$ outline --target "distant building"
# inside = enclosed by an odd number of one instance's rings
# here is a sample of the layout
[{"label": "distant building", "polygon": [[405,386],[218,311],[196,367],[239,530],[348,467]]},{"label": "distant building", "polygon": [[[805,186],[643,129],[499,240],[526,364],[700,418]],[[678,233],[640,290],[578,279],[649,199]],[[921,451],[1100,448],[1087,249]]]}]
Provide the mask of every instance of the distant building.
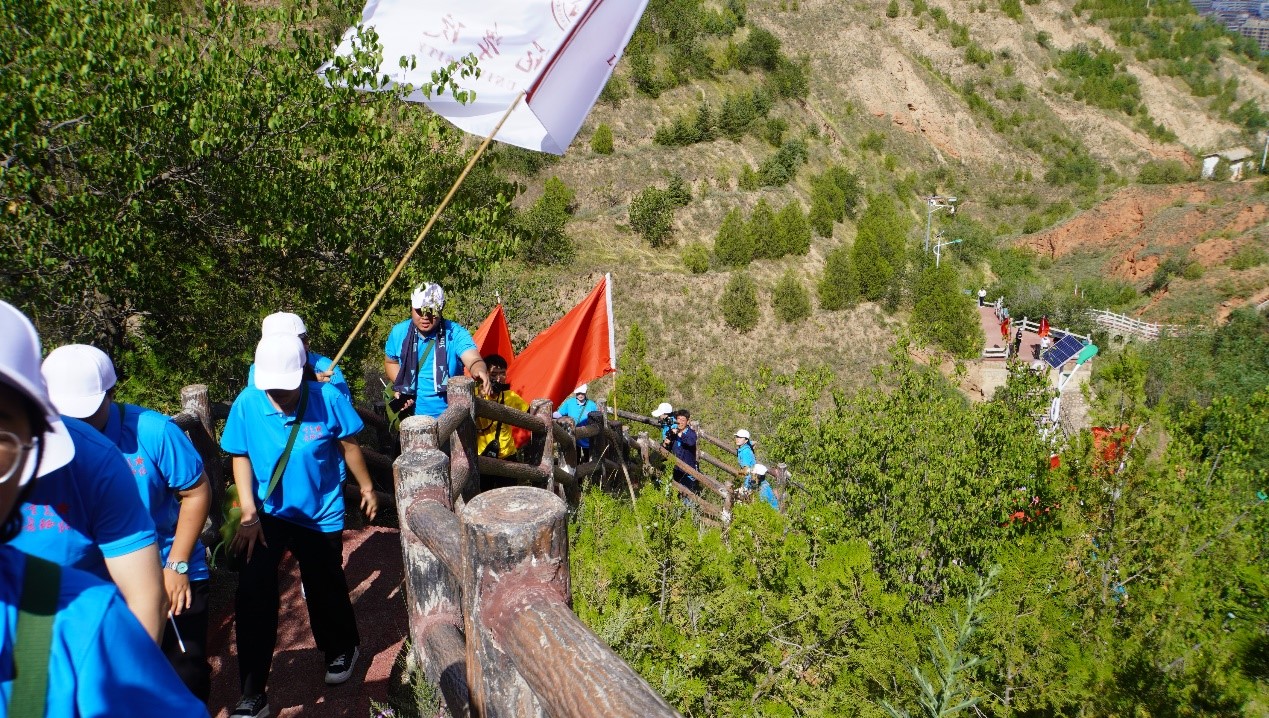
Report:
[{"label": "distant building", "polygon": [[1212,179],[1220,160],[1224,159],[1228,163],[1230,174],[1229,181],[1240,181],[1252,169],[1254,162],[1254,152],[1246,147],[1238,147],[1204,155],[1202,164],[1201,177],[1205,179]]},{"label": "distant building", "polygon": [[1261,17],[1254,17],[1249,19],[1237,30],[1243,35],[1254,39],[1262,52],[1269,51],[1269,20]]}]

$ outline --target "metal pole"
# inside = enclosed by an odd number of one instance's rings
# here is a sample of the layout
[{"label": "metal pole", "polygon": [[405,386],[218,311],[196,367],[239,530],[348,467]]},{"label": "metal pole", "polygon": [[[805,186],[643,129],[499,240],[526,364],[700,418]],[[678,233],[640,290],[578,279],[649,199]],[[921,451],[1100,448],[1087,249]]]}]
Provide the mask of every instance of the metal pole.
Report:
[{"label": "metal pole", "polygon": [[1264,150],[1262,153],[1262,161],[1260,166],[1260,170],[1263,175],[1265,168],[1266,162],[1266,158],[1269,157],[1269,132],[1266,135]]}]

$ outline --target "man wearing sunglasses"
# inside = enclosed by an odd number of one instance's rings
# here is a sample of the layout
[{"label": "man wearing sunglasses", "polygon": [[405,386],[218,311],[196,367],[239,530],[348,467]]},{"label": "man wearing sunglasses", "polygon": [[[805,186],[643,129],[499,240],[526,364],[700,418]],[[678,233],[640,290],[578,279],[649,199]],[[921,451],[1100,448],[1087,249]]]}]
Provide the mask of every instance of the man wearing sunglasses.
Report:
[{"label": "man wearing sunglasses", "polygon": [[395,399],[393,406],[401,417],[412,415],[438,417],[447,406],[446,389],[449,378],[461,373],[464,365],[479,384],[479,391],[486,396],[490,393],[491,381],[488,370],[469,332],[462,326],[441,316],[445,301],[444,289],[433,283],[426,283],[415,288],[411,296],[411,318],[393,326],[385,343],[384,370],[393,387]]}]

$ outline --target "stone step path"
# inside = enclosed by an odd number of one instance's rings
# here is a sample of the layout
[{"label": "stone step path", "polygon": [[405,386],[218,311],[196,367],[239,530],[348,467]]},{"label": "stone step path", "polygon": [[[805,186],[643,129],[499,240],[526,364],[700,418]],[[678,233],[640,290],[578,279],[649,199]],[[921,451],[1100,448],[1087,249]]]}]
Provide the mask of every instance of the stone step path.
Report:
[{"label": "stone step path", "polygon": [[[298,565],[288,553],[280,568],[281,605],[278,642],[269,683],[269,698],[272,717],[315,716],[338,718],[371,718],[373,704],[386,705],[389,691],[389,677],[408,631],[403,583],[402,556],[397,529],[376,527],[344,531],[345,570],[361,638],[361,656],[352,679],[339,687],[324,684],[324,656],[314,645],[300,588]],[[208,644],[208,652],[212,668],[212,688],[209,709],[212,716],[226,718],[240,697],[234,635],[233,598],[236,574],[218,572],[214,577]]]}]

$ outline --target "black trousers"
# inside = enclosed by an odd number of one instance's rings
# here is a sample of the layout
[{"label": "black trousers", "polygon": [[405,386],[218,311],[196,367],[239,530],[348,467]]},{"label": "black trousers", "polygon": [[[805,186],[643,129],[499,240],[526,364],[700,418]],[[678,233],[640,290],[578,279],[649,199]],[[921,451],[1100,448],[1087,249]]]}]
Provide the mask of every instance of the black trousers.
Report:
[{"label": "black trousers", "polygon": [[[208,614],[209,580],[190,581],[191,606],[173,617],[176,629],[169,622],[164,633],[162,648],[164,654],[190,692],[205,703],[209,700],[210,688],[210,667],[206,654],[206,647],[209,621]],[[181,650],[182,642],[185,650]]]},{"label": "black trousers", "polygon": [[264,693],[276,646],[279,608],[278,565],[285,551],[289,549],[299,563],[311,630],[318,648],[324,652],[327,661],[359,645],[359,637],[342,564],[342,532],[322,533],[264,514],[259,514],[268,548],[257,542],[250,561],[245,562],[240,572],[235,604],[236,633],[241,689],[244,696]]}]

